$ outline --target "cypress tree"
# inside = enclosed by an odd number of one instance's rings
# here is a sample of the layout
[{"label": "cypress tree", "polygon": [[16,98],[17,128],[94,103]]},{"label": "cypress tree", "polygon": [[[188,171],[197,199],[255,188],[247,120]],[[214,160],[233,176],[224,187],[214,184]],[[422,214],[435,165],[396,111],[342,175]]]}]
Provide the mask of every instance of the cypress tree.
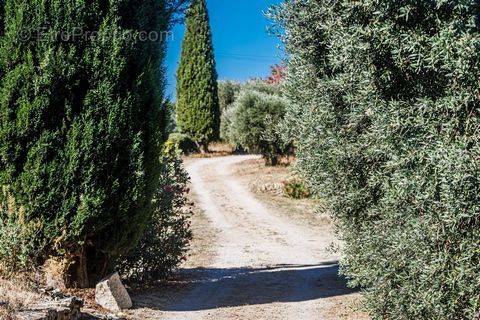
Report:
[{"label": "cypress tree", "polygon": [[182,47],[181,61],[179,67],[177,77],[177,110],[178,124],[182,132],[190,136],[197,144],[203,152],[207,151],[209,142],[217,138],[219,133],[220,115],[218,96],[217,76],[213,51],[212,39],[207,8],[205,0],[193,0],[187,13],[186,26],[186,32]]},{"label": "cypress tree", "polygon": [[[20,239],[30,239],[32,249],[28,257],[38,265],[51,257],[61,257],[69,262],[68,272],[72,284],[83,287],[93,284],[109,270],[117,257],[125,254],[134,247],[141,237],[150,217],[158,209],[155,200],[163,190],[159,180],[162,164],[159,160],[163,132],[160,109],[163,91],[161,65],[164,55],[164,44],[161,35],[169,26],[169,1],[97,0],[88,1],[66,0],[5,0],[5,31],[0,40],[0,69],[2,73],[0,84],[0,183],[2,187],[0,222],[4,225],[15,225]],[[157,35],[160,41],[145,41],[141,33]]]}]

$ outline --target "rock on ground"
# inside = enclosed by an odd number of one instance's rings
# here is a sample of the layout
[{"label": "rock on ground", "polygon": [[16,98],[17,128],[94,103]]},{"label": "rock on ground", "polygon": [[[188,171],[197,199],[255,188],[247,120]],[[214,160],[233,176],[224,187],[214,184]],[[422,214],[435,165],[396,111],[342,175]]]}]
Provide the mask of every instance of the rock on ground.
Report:
[{"label": "rock on ground", "polygon": [[16,315],[16,319],[21,320],[75,320],[80,319],[81,314],[80,310],[83,305],[83,301],[75,297],[71,297],[57,301],[53,301],[45,302],[34,307],[30,310],[21,312]]},{"label": "rock on ground", "polygon": [[114,274],[106,278],[102,281],[96,285],[95,299],[98,304],[105,309],[116,312],[131,308],[132,306],[132,301],[127,291],[121,281],[118,273],[114,273]]}]

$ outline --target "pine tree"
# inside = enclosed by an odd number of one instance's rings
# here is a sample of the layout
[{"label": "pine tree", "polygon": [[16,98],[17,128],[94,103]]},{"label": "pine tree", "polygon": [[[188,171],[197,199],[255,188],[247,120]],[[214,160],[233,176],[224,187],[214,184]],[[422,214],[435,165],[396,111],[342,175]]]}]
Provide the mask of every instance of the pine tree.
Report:
[{"label": "pine tree", "polygon": [[0,182],[2,189],[0,223],[14,225],[21,239],[31,239],[28,258],[39,264],[52,257],[60,257],[70,262],[68,271],[72,284],[83,287],[93,284],[109,270],[117,257],[125,254],[134,247],[141,237],[150,218],[158,208],[155,199],[164,192],[159,177],[163,164],[159,160],[163,132],[160,109],[163,89],[161,65],[164,55],[164,41],[141,41],[140,32],[162,34],[169,26],[169,1],[97,0],[88,1],[66,0],[5,0],[5,31],[0,40],[0,70],[2,74],[0,85]]},{"label": "pine tree", "polygon": [[191,137],[197,144],[203,152],[208,151],[208,143],[218,137],[220,118],[220,114],[218,98],[217,76],[213,51],[212,39],[207,8],[205,0],[193,0],[187,13],[185,38],[183,42],[181,59],[177,76],[177,114],[180,130]]}]

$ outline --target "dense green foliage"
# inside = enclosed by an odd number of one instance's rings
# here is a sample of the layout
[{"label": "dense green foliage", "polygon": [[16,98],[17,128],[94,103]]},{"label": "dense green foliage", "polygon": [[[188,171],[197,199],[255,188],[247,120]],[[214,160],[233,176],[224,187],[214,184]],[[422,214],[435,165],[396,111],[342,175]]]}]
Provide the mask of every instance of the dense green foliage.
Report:
[{"label": "dense green foliage", "polygon": [[168,100],[164,102],[165,122],[165,135],[169,135],[174,132],[177,132],[178,130],[176,118],[175,105],[170,101]]},{"label": "dense green foliage", "polygon": [[187,135],[178,132],[174,132],[169,135],[168,139],[165,144],[165,148],[164,150],[165,154],[170,155],[175,155],[179,157],[183,155],[188,155],[194,153],[200,152],[196,143]]},{"label": "dense green foliage", "polygon": [[480,96],[478,82],[480,56],[479,1],[400,1],[344,0],[340,1],[288,0],[271,12],[281,28],[289,57],[286,85],[292,104],[288,107],[284,128],[294,140],[297,148],[298,168],[316,194],[327,198],[331,211],[338,222],[345,245],[342,271],[351,278],[351,284],[365,288],[368,307],[375,319],[475,319],[480,311],[480,154],[478,109]]},{"label": "dense green foliage", "polygon": [[[165,160],[160,161],[161,145],[164,139],[162,112],[163,75],[161,65],[164,55],[165,31],[169,28],[172,9],[179,1],[158,0],[142,1],[116,0],[112,1],[28,0],[23,1],[5,0],[5,31],[0,40],[0,182],[2,190],[0,221],[20,237],[17,245],[23,245],[25,238],[33,241],[33,254],[30,258],[36,265],[54,255],[71,260],[71,282],[80,286],[92,284],[110,270],[117,257],[126,254],[138,243],[151,219],[165,209],[158,199],[164,197],[165,179],[161,179]],[[144,35],[155,32],[160,41],[144,41]]]},{"label": "dense green foliage", "polygon": [[278,131],[278,125],[284,117],[286,107],[289,102],[279,94],[278,86],[267,84],[261,81],[254,81],[243,85],[234,102],[231,107],[227,109],[223,118],[222,130],[226,140],[233,145],[252,153],[261,153],[268,165],[276,165],[279,159],[278,158],[289,150],[289,146],[283,142]]},{"label": "dense green foliage", "polygon": [[223,113],[228,107],[232,105],[235,100],[235,96],[237,95],[240,90],[242,86],[240,83],[228,80],[226,81],[219,81],[218,84],[218,89],[219,105],[221,113]]},{"label": "dense green foliage", "polygon": [[186,209],[186,197],[188,177],[182,166],[181,161],[172,157],[169,162],[165,159],[161,174],[161,185],[166,186],[157,195],[156,200],[160,209],[155,212],[152,220],[138,246],[126,256],[119,259],[117,269],[127,279],[139,283],[152,282],[169,277],[178,265],[184,260],[191,234],[188,218],[190,213]]},{"label": "dense green foliage", "polygon": [[205,0],[193,0],[187,13],[185,37],[182,46],[181,59],[177,75],[177,120],[180,132],[190,136],[199,146],[204,151],[208,150],[208,144],[219,137],[220,113],[219,107],[217,77],[209,19]]},{"label": "dense green foliage", "polygon": [[219,107],[221,112],[220,125],[220,137],[223,141],[227,141],[227,135],[228,127],[230,123],[231,115],[230,115],[233,103],[234,103],[236,96],[239,92],[242,86],[242,84],[232,81],[219,81],[218,85]]}]

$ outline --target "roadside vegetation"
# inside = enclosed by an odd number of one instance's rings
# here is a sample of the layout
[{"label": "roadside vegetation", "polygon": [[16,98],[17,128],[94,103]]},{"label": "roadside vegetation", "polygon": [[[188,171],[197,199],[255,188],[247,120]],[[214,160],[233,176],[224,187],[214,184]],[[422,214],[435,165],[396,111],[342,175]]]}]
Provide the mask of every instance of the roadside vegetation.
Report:
[{"label": "roadside vegetation", "polygon": [[324,198],[340,229],[340,235],[344,242],[342,271],[350,280],[350,285],[364,288],[367,307],[374,319],[477,319],[480,313],[480,221],[479,217],[480,173],[478,169],[479,150],[478,81],[480,54],[478,46],[480,40],[478,3],[474,1],[307,1],[287,1],[269,12],[277,23],[289,57],[285,87],[289,102],[282,130],[296,147],[297,167],[315,195]]},{"label": "roadside vegetation", "polygon": [[[25,1],[21,3],[7,0],[2,5],[0,48],[0,177],[2,188],[0,220],[0,262],[2,275],[37,269],[46,263],[60,267],[58,271],[66,286],[89,287],[120,265],[137,277],[164,276],[173,270],[184,255],[189,239],[188,224],[178,206],[182,204],[186,178],[174,158],[162,156],[162,145],[166,138],[163,84],[157,80],[163,77],[162,64],[165,52],[165,42],[141,41],[139,32],[155,32],[160,35],[171,27],[175,14],[183,5],[178,1],[123,2],[105,6],[103,1],[95,1],[89,5],[72,6],[70,2],[61,0]],[[79,25],[99,33],[94,39],[59,39],[53,35],[61,31],[72,30]],[[164,255],[166,260],[151,262],[145,254]],[[37,29],[53,36],[37,39]],[[139,250],[148,241],[155,243],[148,251]],[[31,36],[19,42],[19,34]],[[130,265],[132,259],[139,262]],[[122,36],[128,32],[132,37]]]},{"label": "roadside vegetation", "polygon": [[[364,307],[373,319],[480,320],[480,124],[478,119],[480,59],[480,10],[478,0],[395,1],[347,0],[286,0],[270,9],[267,14],[274,24],[272,31],[282,40],[287,58],[281,65],[272,66],[271,75],[242,82],[218,80],[207,0],[164,0],[136,1],[0,0],[0,318],[4,319],[42,299],[39,288],[52,276],[62,289],[92,289],[101,279],[117,270],[131,286],[154,285],[173,276],[180,265],[194,267],[196,259],[203,259],[199,269],[208,268],[215,254],[211,243],[220,239],[235,241],[250,234],[249,261],[262,262],[252,248],[262,243],[284,249],[271,261],[294,251],[290,245],[295,227],[282,244],[271,221],[276,216],[264,211],[263,220],[251,214],[265,203],[291,218],[291,226],[312,224],[311,236],[303,247],[308,247],[334,224],[341,241],[341,271],[351,286],[364,292]],[[201,190],[216,220],[227,207],[237,220],[242,214],[251,219],[242,231],[214,229],[200,209],[189,202],[189,179],[181,159],[242,154],[259,154],[238,165],[241,158],[219,158],[219,167],[196,168],[199,182],[212,190]],[[170,101],[165,94],[166,33],[185,16],[186,29],[177,75],[176,101]],[[249,208],[243,204],[256,201],[236,180],[228,185],[227,177],[243,180],[261,201]],[[321,249],[312,245],[301,259],[313,258]],[[254,240],[258,223],[272,229]],[[142,33],[157,34],[159,41],[142,41]],[[67,34],[80,27],[96,36]],[[336,263],[332,262],[332,282],[338,289]],[[357,298],[353,291],[337,290],[337,294]],[[318,295],[296,297],[313,304]],[[241,255],[222,259],[243,263]],[[220,194],[226,190],[240,191],[244,195]],[[291,279],[315,279],[315,274]],[[211,182],[225,187],[216,191]],[[193,236],[193,252],[187,252]],[[319,288],[307,285],[312,294]],[[214,308],[208,303],[196,308]],[[238,242],[234,249],[245,248]],[[208,174],[216,178],[206,182]]]},{"label": "roadside vegetation", "polygon": [[[266,164],[274,166],[281,163],[283,158],[293,156],[293,146],[291,142],[283,139],[280,124],[283,120],[289,101],[282,92],[283,70],[280,66],[273,66],[271,76],[265,79],[254,79],[241,83],[227,80],[218,82],[218,95],[220,116],[219,135],[215,141],[230,145],[234,152],[241,153],[262,154]],[[201,151],[201,147],[196,141],[195,134],[189,133],[182,129],[181,121],[183,109],[177,107],[172,118],[173,123],[172,127],[176,128],[174,133],[170,135],[167,147],[172,153],[187,155],[199,152],[206,153],[205,149]]]},{"label": "roadside vegetation", "polygon": [[[265,166],[263,159],[256,159],[243,162],[235,166],[235,173],[250,189],[258,198],[280,212],[287,216],[292,217],[297,221],[305,221],[306,226],[313,221],[318,225],[322,225],[329,226],[331,222],[328,212],[324,210],[319,210],[323,203],[322,199],[309,196],[304,183],[299,180],[291,165]],[[297,196],[297,191],[293,191],[297,187],[300,191]],[[295,187],[289,187],[295,183]]]},{"label": "roadside vegetation", "polygon": [[242,85],[231,104],[227,106],[222,117],[223,122],[221,126],[222,138],[236,148],[244,150],[248,152],[261,154],[265,160],[267,165],[277,165],[280,157],[288,154],[292,146],[282,140],[278,130],[278,124],[283,120],[288,101],[282,96],[279,84],[272,84],[268,83],[264,80],[252,80]]}]

